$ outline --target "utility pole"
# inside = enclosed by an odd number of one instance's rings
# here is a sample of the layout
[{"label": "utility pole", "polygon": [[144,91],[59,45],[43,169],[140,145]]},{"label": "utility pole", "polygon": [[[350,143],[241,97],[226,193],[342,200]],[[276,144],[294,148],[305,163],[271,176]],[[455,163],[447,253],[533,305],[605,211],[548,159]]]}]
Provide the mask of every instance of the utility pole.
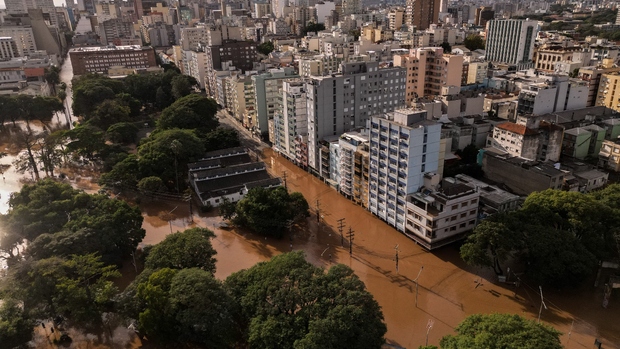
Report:
[{"label": "utility pole", "polygon": [[283,181],[285,189],[287,189],[287,171],[283,171]]},{"label": "utility pole", "polygon": [[354,232],[350,226],[349,228],[348,234],[349,242],[349,252],[351,256],[352,254],[352,250],[354,238],[354,236],[353,232]]},{"label": "utility pole", "polygon": [[342,218],[337,220],[338,224],[338,228],[341,238],[341,245],[343,248],[344,244],[344,237],[343,232],[344,222],[345,218]]},{"label": "utility pole", "polygon": [[316,203],[316,211],[317,219],[317,223],[320,222],[320,202],[317,198]]},{"label": "utility pole", "polygon": [[540,285],[539,287],[541,299],[541,305],[539,311],[538,320],[538,324],[540,324],[541,315],[543,307],[546,309],[544,310],[548,309],[545,303],[544,304],[544,299],[543,295],[542,288]]},{"label": "utility pole", "polygon": [[418,305],[418,280],[424,267],[422,265],[421,268],[417,276],[414,281],[416,285],[416,293],[415,300],[416,308]]},{"label": "utility pole", "polygon": [[425,346],[428,346],[428,336],[431,329],[433,328],[434,322],[432,319],[429,319],[427,323],[426,329],[427,327],[426,336],[426,342]]},{"label": "utility pole", "polygon": [[396,250],[395,254],[396,271],[398,274],[399,270],[399,245],[397,244],[394,249]]}]

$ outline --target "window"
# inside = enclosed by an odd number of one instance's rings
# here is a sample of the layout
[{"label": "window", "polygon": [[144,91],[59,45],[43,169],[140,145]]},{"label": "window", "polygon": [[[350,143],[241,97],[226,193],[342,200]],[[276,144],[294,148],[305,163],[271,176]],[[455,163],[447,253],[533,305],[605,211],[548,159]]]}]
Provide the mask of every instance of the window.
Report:
[{"label": "window", "polygon": [[460,218],[465,218],[467,215],[466,211],[464,214],[463,212],[460,216]]},{"label": "window", "polygon": [[466,223],[463,223],[459,225],[459,228],[465,228],[466,227]]},{"label": "window", "polygon": [[472,201],[471,199],[471,204],[473,205],[477,204],[477,199],[473,199]]},{"label": "window", "polygon": [[462,204],[461,202],[461,208],[466,207],[467,206],[467,202],[463,202]]},{"label": "window", "polygon": [[451,209],[453,210],[457,210],[458,209],[458,205],[453,205]]}]

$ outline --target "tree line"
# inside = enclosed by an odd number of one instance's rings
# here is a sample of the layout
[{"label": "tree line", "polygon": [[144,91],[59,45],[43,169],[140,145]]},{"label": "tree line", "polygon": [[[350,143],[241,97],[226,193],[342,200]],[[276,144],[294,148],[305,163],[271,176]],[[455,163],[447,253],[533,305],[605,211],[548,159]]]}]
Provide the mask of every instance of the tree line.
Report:
[{"label": "tree line", "polygon": [[594,277],[599,261],[619,259],[620,223],[620,185],[614,183],[604,189],[587,194],[554,190],[547,190],[530,194],[521,208],[516,211],[494,215],[479,224],[461,247],[461,256],[467,264],[493,268],[497,274],[504,275],[507,263],[512,263],[511,270],[522,270],[526,277],[540,285],[550,285],[554,287],[577,287],[589,278]]}]

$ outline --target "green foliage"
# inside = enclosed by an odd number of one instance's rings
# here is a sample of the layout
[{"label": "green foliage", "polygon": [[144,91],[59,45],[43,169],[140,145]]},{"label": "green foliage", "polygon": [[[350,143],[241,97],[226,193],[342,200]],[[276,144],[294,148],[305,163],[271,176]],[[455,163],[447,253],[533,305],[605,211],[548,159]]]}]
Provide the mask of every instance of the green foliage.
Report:
[{"label": "green foliage", "polygon": [[234,325],[230,311],[231,300],[222,287],[221,283],[213,278],[210,272],[194,268],[178,270],[163,268],[149,275],[148,281],[140,283],[137,287],[136,296],[144,306],[139,316],[141,330],[150,338],[162,342],[186,342],[204,345],[210,348],[225,348],[230,347]]},{"label": "green foliage", "polygon": [[525,319],[519,315],[503,314],[475,314],[469,316],[455,328],[457,334],[443,337],[440,343],[442,349],[470,349],[487,348],[492,349],[496,348],[515,349],[561,349],[560,332],[544,324],[538,324],[531,320]]},{"label": "green foliage", "polygon": [[[194,130],[189,130],[172,129],[155,133],[143,140],[138,148],[138,159],[140,178],[151,176],[158,176],[171,188],[175,182],[175,157],[177,162],[177,166],[181,173],[185,173],[188,163],[197,159],[204,154],[205,150],[202,140],[196,134]],[[176,151],[170,145],[178,142],[180,145]],[[180,175],[181,181],[184,176]]]},{"label": "green foliage", "polygon": [[142,108],[142,105],[140,101],[127,93],[120,93],[115,95],[114,101],[121,105],[129,108],[131,117],[135,117],[139,115]]},{"label": "green foliage", "polygon": [[98,183],[105,186],[128,187],[132,187],[136,185],[140,176],[140,167],[138,157],[134,154],[128,154],[125,158],[113,165],[112,169],[108,172],[101,175]]},{"label": "green foliage", "polygon": [[163,241],[153,247],[146,259],[145,267],[149,269],[154,269],[169,268],[174,269],[197,268],[204,270],[210,273],[214,273],[216,260],[214,257],[217,252],[212,246],[211,240],[216,235],[211,231],[204,228],[192,228],[184,231],[168,235]]},{"label": "green foliage", "polygon": [[175,100],[177,100],[188,95],[192,92],[194,86],[197,85],[197,81],[193,77],[185,75],[176,75],[172,80],[171,93]]},{"label": "green foliage", "polygon": [[448,42],[444,42],[439,46],[442,47],[445,54],[450,54],[452,50],[452,47]]},{"label": "green foliage", "polygon": [[101,129],[91,125],[86,124],[84,125],[80,125],[70,130],[65,131],[64,135],[70,140],[66,147],[68,151],[89,159],[94,159],[95,155],[103,151],[106,147],[104,133]]},{"label": "green foliage", "polygon": [[324,24],[319,23],[315,23],[309,22],[303,30],[302,33],[304,36],[308,34],[306,33],[313,32],[319,32],[325,30],[325,28]]},{"label": "green foliage", "polygon": [[195,94],[183,97],[174,102],[172,105],[164,109],[160,117],[157,122],[157,128],[161,130],[167,130],[176,128],[181,129],[194,129],[200,133],[207,133],[216,129],[220,122],[216,119],[217,103],[212,99]]},{"label": "green foliage", "polygon": [[237,147],[241,145],[238,132],[236,130],[229,128],[218,127],[218,128],[206,134],[202,137],[204,141],[206,150],[211,151],[228,148]]},{"label": "green foliage", "polygon": [[117,143],[128,144],[135,143],[137,138],[137,133],[139,132],[139,128],[134,123],[128,122],[121,122],[110,125],[108,128],[105,135],[107,139],[113,142]]},{"label": "green foliage", "polygon": [[465,38],[463,43],[466,48],[472,51],[479,49],[484,49],[485,47],[485,43],[482,37],[478,35],[474,34],[470,34]]},{"label": "green foliage", "polygon": [[260,263],[249,269],[235,273],[226,279],[225,284],[235,301],[239,304],[241,313],[240,327],[245,329],[245,335],[251,348],[379,348],[384,342],[384,336],[386,329],[380,307],[359,279],[348,266],[337,265],[329,269],[327,273],[307,262],[302,253],[288,253],[274,257],[271,261]]},{"label": "green foliage", "polygon": [[273,42],[269,41],[262,43],[257,46],[257,51],[262,54],[267,55],[273,51],[274,49],[274,47]]},{"label": "green foliage", "polygon": [[99,253],[106,263],[118,263],[122,257],[133,252],[146,233],[141,227],[143,218],[138,208],[129,206],[126,202],[109,198],[104,195],[90,195],[74,189],[69,185],[46,179],[31,185],[26,185],[9,199],[10,212],[1,218],[6,234],[12,238],[7,240],[10,244],[2,246],[3,250],[13,249],[14,244],[25,240],[33,243],[26,251],[36,258],[46,258],[54,256],[68,256],[79,251],[86,253]]},{"label": "green foliage", "polygon": [[280,187],[273,189],[267,189],[260,187],[251,189],[245,197],[237,203],[235,211],[236,215],[234,219],[235,224],[249,228],[260,234],[274,237],[281,238],[289,222],[295,221],[305,217],[309,216],[309,207],[307,202],[301,193],[295,193],[289,194],[284,187]]},{"label": "green foliage", "polygon": [[236,211],[236,203],[232,202],[229,198],[225,197],[223,197],[222,201],[218,207],[220,216],[227,220],[231,220],[235,215]]},{"label": "green foliage", "polygon": [[23,301],[24,311],[34,318],[50,318],[61,315],[68,319],[71,325],[81,328],[92,329],[100,328],[102,324],[102,314],[111,309],[113,296],[118,292],[111,279],[120,276],[113,266],[106,266],[95,253],[87,255],[72,255],[68,260],[56,257],[35,261],[22,262],[16,268],[10,279],[12,286],[10,292],[12,296]]},{"label": "green foliage", "polygon": [[588,194],[551,190],[534,193],[528,196],[521,209],[505,214],[494,216],[482,222],[461,248],[461,256],[468,264],[493,267],[498,274],[503,274],[501,264],[513,259],[527,266],[526,275],[540,284],[548,284],[556,287],[577,286],[585,279],[593,274],[598,261],[617,258],[618,253],[615,235],[618,231],[618,208],[616,197],[620,189],[619,185],[612,185],[603,191]]},{"label": "green foliage", "polygon": [[23,346],[32,339],[34,323],[24,312],[18,303],[18,302],[12,299],[2,299],[0,309],[0,343],[7,348],[14,348]]},{"label": "green foliage", "polygon": [[130,108],[113,100],[105,100],[97,106],[91,117],[86,119],[89,125],[92,125],[102,130],[107,130],[111,125],[122,122],[127,122],[131,119],[129,116],[131,112]]},{"label": "green foliage", "polygon": [[155,176],[146,177],[141,179],[137,184],[138,189],[146,194],[150,194],[152,193],[159,192],[165,189],[164,184],[160,177]]},{"label": "green foliage", "polygon": [[89,117],[95,112],[97,106],[105,100],[114,99],[115,95],[124,91],[124,87],[121,81],[115,80],[96,74],[90,74],[79,77],[73,80],[73,102],[72,106],[74,115]]}]

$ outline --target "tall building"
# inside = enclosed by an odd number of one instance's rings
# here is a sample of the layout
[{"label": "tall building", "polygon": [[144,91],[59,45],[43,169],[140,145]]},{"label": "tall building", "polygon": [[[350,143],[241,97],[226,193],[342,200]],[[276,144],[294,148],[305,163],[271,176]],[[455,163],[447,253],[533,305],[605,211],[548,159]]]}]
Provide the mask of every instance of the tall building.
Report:
[{"label": "tall building", "polygon": [[282,88],[284,80],[298,77],[294,68],[287,67],[280,69],[271,69],[266,73],[252,76],[254,87],[256,106],[256,122],[254,132],[262,136],[268,136],[272,143],[274,142],[274,135],[273,128],[275,125],[271,126],[270,123],[274,123],[274,117],[277,111],[281,110],[282,102]]},{"label": "tall building", "polygon": [[362,0],[342,0],[341,13],[342,15],[346,16],[352,14],[357,14],[362,13]]},{"label": "tall building", "polygon": [[409,109],[401,109],[395,111],[389,119],[381,117],[372,117],[370,124],[370,158],[369,181],[369,210],[376,215],[401,232],[405,232],[405,226],[407,206],[407,196],[418,191],[424,182],[424,176],[428,173],[436,173],[439,167],[439,160],[441,137],[441,124],[427,119],[426,111],[421,111]]},{"label": "tall building", "polygon": [[9,37],[13,39],[16,45],[18,56],[27,56],[35,52],[37,48],[35,41],[33,30],[31,26],[0,26],[0,37]]},{"label": "tall building", "polygon": [[431,24],[437,23],[440,10],[440,0],[406,0],[406,22],[410,32],[414,27],[418,30],[424,30],[429,28]]},{"label": "tall building", "polygon": [[495,13],[495,11],[493,11],[492,7],[486,7],[482,6],[482,7],[477,8],[475,14],[475,25],[480,26],[486,26],[486,23],[490,20],[494,19]]},{"label": "tall building", "polygon": [[486,44],[486,57],[487,61],[511,64],[525,67],[531,64],[534,51],[534,45],[537,32],[538,22],[533,20],[509,19],[501,19],[499,20],[492,20],[487,23]]},{"label": "tall building", "polygon": [[48,21],[49,25],[58,26],[62,23],[59,19],[53,0],[5,0],[6,10],[8,14],[27,14],[29,10],[36,9],[40,9],[44,14],[45,19]]},{"label": "tall building", "polygon": [[393,67],[379,68],[379,62],[352,62],[342,64],[341,73],[328,76],[311,76],[306,83],[308,122],[308,165],[322,177],[329,179],[329,173],[322,170],[330,159],[321,158],[319,141],[330,136],[337,136],[356,128],[364,127],[371,116],[383,114],[404,106],[405,96],[406,70],[400,67]]},{"label": "tall building", "polygon": [[394,8],[396,9],[391,9],[388,13],[388,26],[390,30],[395,30],[397,31],[401,29],[404,23],[404,21],[405,11],[401,8]]},{"label": "tall building", "polygon": [[428,47],[424,48],[412,49],[408,55],[394,55],[394,66],[398,66],[407,69],[406,94],[406,102],[408,106],[413,105],[418,97],[432,97],[441,95],[442,87],[449,86],[454,86],[460,88],[463,69],[463,56],[459,55],[444,55],[442,47]]},{"label": "tall building", "polygon": [[614,63],[614,59],[604,59],[602,65],[595,66],[583,67],[579,69],[578,78],[586,82],[588,86],[589,90],[588,94],[587,107],[595,106],[597,102],[597,92],[598,94],[602,75],[605,74],[618,72],[620,71],[620,67],[617,67]]},{"label": "tall building", "polygon": [[296,159],[296,142],[297,136],[307,136],[308,130],[307,105],[306,98],[305,83],[299,79],[293,80],[285,80],[282,84],[282,107],[274,114],[274,139],[273,146],[277,151],[293,161]]},{"label": "tall building", "polygon": [[133,39],[136,35],[133,23],[124,21],[119,18],[112,18],[107,20],[99,22],[99,33],[102,45],[107,45],[112,43],[114,39]]},{"label": "tall building", "polygon": [[18,57],[20,56],[17,46],[14,39],[10,37],[0,37],[0,59],[4,59],[2,60]]}]

